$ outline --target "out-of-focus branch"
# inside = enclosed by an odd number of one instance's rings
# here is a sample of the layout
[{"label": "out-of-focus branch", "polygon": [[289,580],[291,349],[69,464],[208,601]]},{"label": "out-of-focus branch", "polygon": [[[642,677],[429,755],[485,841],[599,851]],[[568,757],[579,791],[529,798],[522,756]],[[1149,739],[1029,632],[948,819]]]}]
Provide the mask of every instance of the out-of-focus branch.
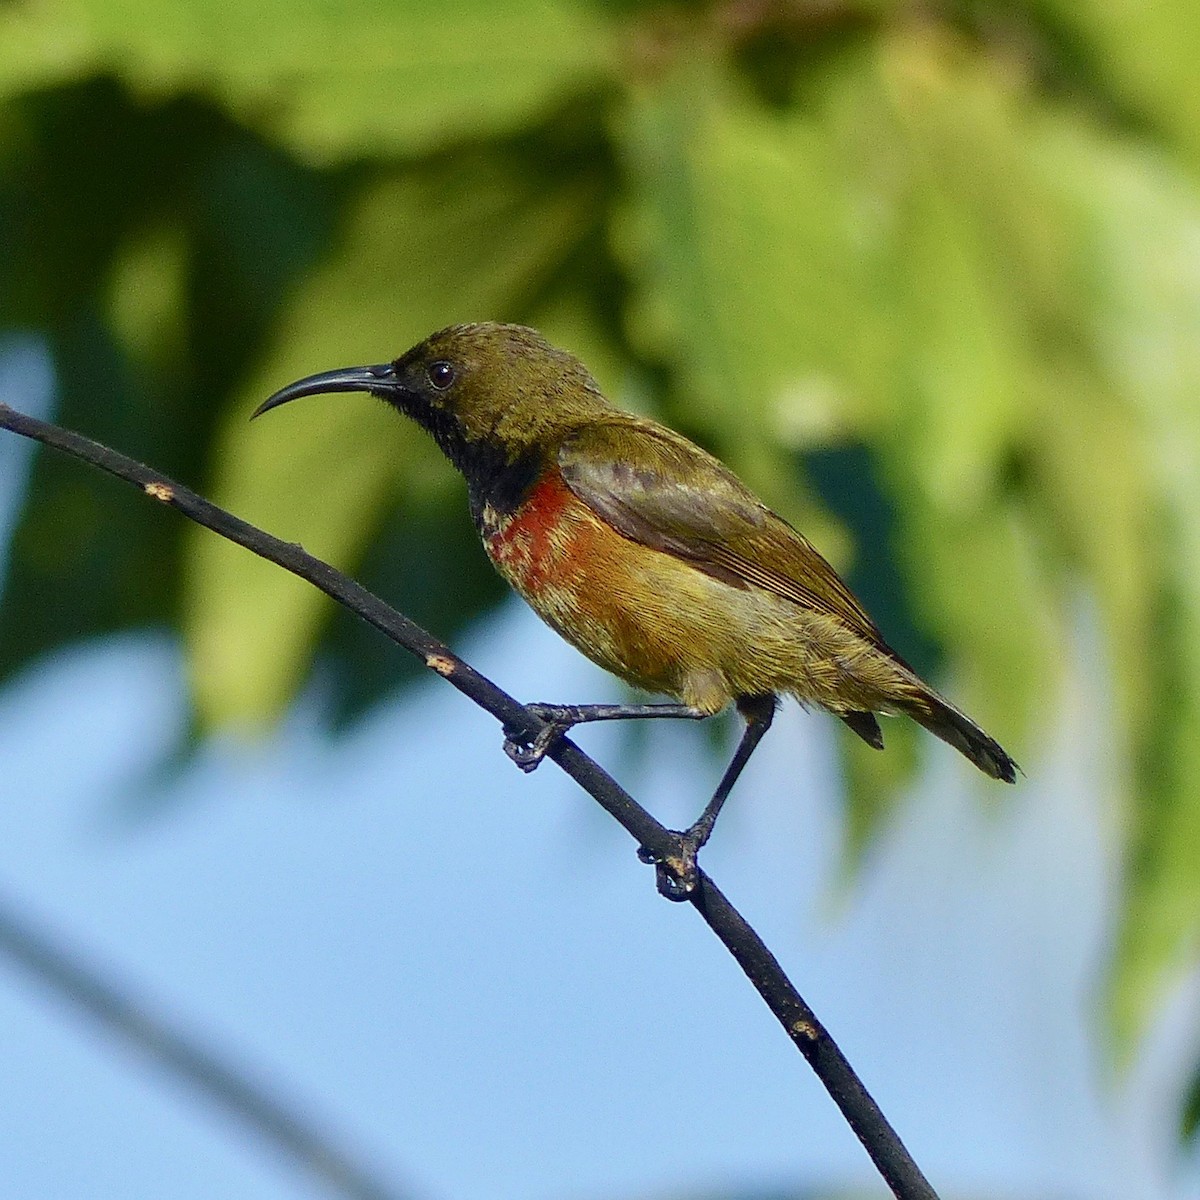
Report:
[{"label": "out-of-focus branch", "polygon": [[[172,507],[194,521],[307,580],[412,653],[508,728],[532,738],[542,729],[542,722],[521,704],[467,664],[433,636],[348,577],[302,550],[258,529],[149,468],[80,435],[30,417],[0,403],[0,426],[65,452],[142,488],[148,496]],[[835,1042],[789,980],[768,947],[704,872],[699,870],[697,886],[688,899],[727,948],[820,1079],[898,1200],[937,1200],[936,1194]],[[568,738],[556,741],[547,754],[629,832],[651,860],[670,861],[679,857],[679,836],[663,826]]]},{"label": "out-of-focus branch", "polygon": [[234,1115],[318,1182],[332,1195],[351,1200],[399,1200],[402,1194],[274,1090],[250,1079],[246,1073],[212,1048],[204,1046],[127,989],[118,986],[93,966],[85,965],[77,953],[23,916],[9,898],[0,896],[0,951],[104,1028],[138,1050],[157,1065],[196,1088],[223,1111]]}]

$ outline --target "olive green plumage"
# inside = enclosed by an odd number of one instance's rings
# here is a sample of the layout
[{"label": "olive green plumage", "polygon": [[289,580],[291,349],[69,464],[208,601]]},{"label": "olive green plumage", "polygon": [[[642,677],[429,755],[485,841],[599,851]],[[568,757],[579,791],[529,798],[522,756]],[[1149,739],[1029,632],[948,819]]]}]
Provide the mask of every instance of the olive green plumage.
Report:
[{"label": "olive green plumage", "polygon": [[831,710],[873,747],[884,744],[874,713],[909,715],[995,778],[1012,782],[1017,767],[998,743],[928,686],[891,648],[857,599],[807,539],[765,505],[724,465],[675,431],[611,406],[581,363],[522,326],[487,323],[452,326],[431,336],[391,363],[312,376],[276,394],[260,410],[318,391],[366,389],[425,426],[467,481],[471,509],[487,550],[504,576],[553,627],[601,665],[639,686],[670,695],[700,712],[715,712],[730,702],[788,693]]}]

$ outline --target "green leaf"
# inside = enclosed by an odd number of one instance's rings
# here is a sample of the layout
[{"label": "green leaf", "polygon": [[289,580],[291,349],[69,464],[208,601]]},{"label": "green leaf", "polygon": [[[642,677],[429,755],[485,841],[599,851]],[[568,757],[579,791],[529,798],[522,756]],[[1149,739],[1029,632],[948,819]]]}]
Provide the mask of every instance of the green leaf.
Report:
[{"label": "green leaf", "polygon": [[[742,93],[714,60],[699,52],[656,88],[636,95],[622,135],[633,185],[618,243],[637,286],[631,327],[641,332],[644,351],[669,365],[678,388],[671,415],[697,430],[838,562],[837,545],[805,509],[785,452],[850,441],[870,446],[879,457],[882,481],[905,515],[897,527],[859,545],[860,556],[875,563],[900,557],[913,609],[948,648],[957,680],[953,693],[1007,741],[1019,742],[1055,657],[1047,653],[1058,631],[1028,498],[1007,495],[1009,463],[1029,416],[1042,366],[1034,331],[1036,314],[1063,296],[1038,221],[1037,200],[1023,196],[1031,168],[1024,160],[1021,122],[1000,75],[967,71],[941,39],[900,34],[871,45],[841,45],[824,65],[825,90],[802,109],[769,110]],[[887,797],[863,796],[852,801],[863,814],[886,811]],[[1015,259],[1033,264],[1026,283],[1008,265]]]},{"label": "green leaf", "polygon": [[1076,3],[1072,0],[1024,0],[1027,8],[1052,23],[1054,32],[1075,59],[1086,63],[1092,73],[1089,92],[1106,94],[1168,134],[1190,156],[1194,164],[1200,163],[1200,93],[1195,84],[1195,67],[1200,54],[1200,8],[1188,0],[1157,0],[1153,2]]},{"label": "green leaf", "polygon": [[[936,26],[888,29],[869,49],[841,48],[823,67],[823,87],[789,110],[754,105],[709,52],[697,47],[656,84],[636,93],[620,130],[631,182],[618,242],[635,285],[631,323],[646,354],[667,366],[676,384],[672,411],[768,490],[781,444],[807,452],[834,441],[869,446],[900,517],[889,548],[863,535],[864,556],[899,555],[913,609],[946,650],[953,680],[945,690],[1023,759],[1036,752],[1033,715],[1053,704],[1079,583],[1098,601],[1115,683],[1117,788],[1133,826],[1126,915],[1113,984],[1115,1024],[1127,1047],[1168,982],[1200,955],[1200,442],[1200,187],[1161,156],[1112,139],[1092,117],[1052,105],[1025,77]],[[855,748],[850,754],[851,836],[865,837],[904,778],[904,762],[881,763]],[[1187,25],[1171,60],[1191,63]],[[1170,120],[1185,119],[1194,96]]]},{"label": "green leaf", "polygon": [[[1148,614],[1130,627],[1116,624],[1127,611],[1114,605],[1111,631],[1132,752],[1136,803],[1131,810],[1125,908],[1112,976],[1113,1020],[1119,1046],[1128,1053],[1166,989],[1200,958],[1200,631],[1200,357],[1200,185],[1158,156],[1141,153],[1122,142],[1098,138],[1085,142],[1061,134],[1046,143],[1047,165],[1079,212],[1078,287],[1100,366],[1129,406],[1125,439],[1113,440],[1096,492],[1105,496],[1105,528],[1095,538],[1108,536],[1108,479],[1119,502],[1129,489],[1122,481],[1125,460],[1143,461],[1147,494],[1138,533],[1146,546],[1140,558],[1111,567],[1142,570],[1149,578]],[[1110,431],[1086,428],[1080,437],[1111,436]]]},{"label": "green leaf", "polygon": [[[864,279],[846,173],[826,120],[767,111],[739,88],[719,63],[703,55],[685,62],[656,88],[635,93],[618,129],[628,167],[630,190],[617,234],[617,247],[637,287],[627,325],[645,354],[669,366],[686,401],[686,422],[744,458],[754,458],[767,433],[787,430],[794,445],[843,434],[862,410],[861,380],[871,377],[886,349],[871,338],[870,313],[863,314]],[[850,55],[843,69],[852,76],[859,66]]]},{"label": "green leaf", "polygon": [[1062,657],[1053,651],[1062,635],[1053,582],[1043,571],[1037,500],[1012,473],[1040,405],[1047,366],[1040,332],[1069,295],[1059,276],[1058,216],[1038,182],[1027,148],[1032,114],[1004,74],[964,54],[960,46],[936,36],[900,36],[881,46],[880,87],[896,123],[889,142],[896,164],[886,176],[881,158],[872,165],[888,215],[889,290],[899,342],[895,379],[877,436],[885,473],[903,514],[899,547],[917,612],[938,635],[954,668],[951,696],[1019,757],[1037,700],[1053,685]]},{"label": "green leaf", "polygon": [[278,137],[301,156],[316,160],[427,150],[450,141],[511,132],[575,94],[602,84],[614,71],[613,31],[585,0],[512,0],[500,6],[485,0],[355,0],[340,4],[273,1],[231,5],[224,0],[160,3],[150,0],[17,0],[0,8],[0,96],[95,73],[112,72],[149,97],[201,91],[218,100],[240,119]]},{"label": "green leaf", "polygon": [[[95,81],[27,99],[7,109],[19,130],[20,166],[0,182],[0,239],[11,252],[0,256],[0,321],[38,332],[54,356],[58,383],[56,419],[110,444],[193,486],[202,482],[213,424],[231,380],[243,374],[284,288],[329,225],[329,188],[216,115],[186,100],[160,109],[136,105],[111,81]],[[35,656],[80,638],[175,621],[185,524],[145,510],[136,495],[99,476],[89,477],[63,456],[40,452],[8,562],[0,618],[0,678]]]},{"label": "green leaf", "polygon": [[[448,487],[406,488],[400,505],[389,508],[354,573],[362,585],[453,646],[458,633],[510,593],[486,556],[456,481],[451,480]],[[321,638],[317,654],[318,671],[335,725],[344,727],[407,681],[427,673],[422,663],[341,607],[335,605],[328,633]]]},{"label": "green leaf", "polygon": [[[359,203],[325,266],[300,292],[278,328],[271,349],[225,420],[218,440],[216,498],[224,506],[344,568],[352,568],[380,529],[390,505],[428,503],[431,497],[463,504],[450,469],[417,430],[365,395],[316,398],[247,425],[253,405],[285,382],[321,369],[389,360],[434,329],[464,319],[517,317],[539,294],[573,246],[595,222],[596,183],[585,176],[556,184],[529,171],[522,160],[479,154],[447,166],[409,172],[370,190]],[[307,669],[329,605],[313,588],[219,540],[197,534],[192,541],[186,590],[186,622],[196,703],[203,722],[222,725],[269,722],[288,704]],[[428,568],[416,560],[406,567],[421,576]]]}]

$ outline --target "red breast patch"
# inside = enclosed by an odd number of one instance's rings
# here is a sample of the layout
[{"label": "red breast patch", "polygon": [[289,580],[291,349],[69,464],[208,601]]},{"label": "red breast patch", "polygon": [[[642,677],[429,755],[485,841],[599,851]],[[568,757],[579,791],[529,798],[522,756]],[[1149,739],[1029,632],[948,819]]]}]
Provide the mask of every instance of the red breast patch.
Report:
[{"label": "red breast patch", "polygon": [[487,538],[486,547],[493,560],[521,591],[537,592],[547,584],[560,578],[570,556],[567,509],[580,506],[580,502],[566,486],[557,470],[547,474],[533,489],[523,504]]}]

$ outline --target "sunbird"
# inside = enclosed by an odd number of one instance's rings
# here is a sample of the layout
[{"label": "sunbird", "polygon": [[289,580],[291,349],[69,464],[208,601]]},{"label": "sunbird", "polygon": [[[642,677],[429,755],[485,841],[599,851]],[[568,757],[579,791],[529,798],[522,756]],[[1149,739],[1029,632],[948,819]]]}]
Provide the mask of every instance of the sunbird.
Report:
[{"label": "sunbird", "polygon": [[488,322],[455,325],[434,333],[392,362],[316,373],[276,391],[253,415],[312,394],[361,391],[378,397],[425,428],[466,482],[471,516],[494,567],[546,623],[592,660],[638,689],[674,698],[672,703],[531,705],[546,725],[532,742],[510,733],[505,748],[518,765],[532,771],[562,733],[581,722],[636,718],[707,718],[734,703],[746,724],[737,749],[700,818],[680,834],[681,856],[669,894],[683,900],[695,886],[695,859],[741,771],[771,724],[780,695],[823,706],[875,749],[884,748],[876,713],[908,715],[996,780],[1014,783],[1017,765],[997,742],[920,678],[892,648],[843,580],[805,537],[770,509],[720,461],[674,430],[610,404],[582,362],[526,326]]}]

